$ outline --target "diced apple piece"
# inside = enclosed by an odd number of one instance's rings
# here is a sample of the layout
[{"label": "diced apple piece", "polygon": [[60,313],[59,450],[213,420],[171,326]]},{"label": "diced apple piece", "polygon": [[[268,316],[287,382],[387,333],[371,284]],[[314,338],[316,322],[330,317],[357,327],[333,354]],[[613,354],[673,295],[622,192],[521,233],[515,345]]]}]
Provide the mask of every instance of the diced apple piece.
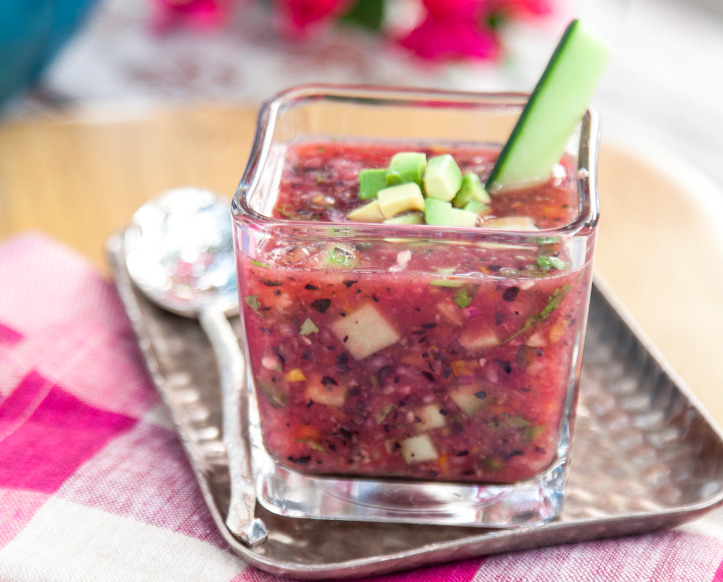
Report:
[{"label": "diced apple piece", "polygon": [[401,453],[406,463],[411,464],[435,460],[438,458],[438,454],[430,437],[427,433],[405,439],[400,441]]},{"label": "diced apple piece", "polygon": [[324,382],[320,376],[315,375],[308,380],[305,393],[306,397],[314,402],[339,408],[343,406],[346,395],[346,388],[331,381]]},{"label": "diced apple piece", "polygon": [[415,411],[415,415],[422,420],[421,426],[419,426],[420,430],[429,430],[446,426],[446,420],[445,415],[441,414],[439,405],[435,404],[430,404],[419,408]]},{"label": "diced apple piece", "polygon": [[440,314],[449,322],[457,326],[463,326],[466,320],[464,313],[452,300],[445,300],[438,303],[436,307]]},{"label": "diced apple piece", "polygon": [[518,231],[529,231],[538,230],[532,217],[526,216],[509,216],[507,217],[491,218],[486,220],[482,223],[482,227],[489,228]]},{"label": "diced apple piece", "polygon": [[487,396],[485,390],[478,385],[463,385],[450,392],[450,397],[464,413],[467,416],[471,418],[485,406],[485,401]]},{"label": "diced apple piece", "polygon": [[461,332],[459,338],[459,342],[461,346],[469,350],[477,350],[492,347],[499,345],[499,340],[492,326],[487,321],[482,318],[475,318],[467,321],[464,328]]},{"label": "diced apple piece", "polygon": [[347,351],[357,360],[363,359],[399,341],[402,337],[393,326],[372,303],[367,303],[352,313],[338,319],[331,324],[332,331],[335,335],[344,345]]}]

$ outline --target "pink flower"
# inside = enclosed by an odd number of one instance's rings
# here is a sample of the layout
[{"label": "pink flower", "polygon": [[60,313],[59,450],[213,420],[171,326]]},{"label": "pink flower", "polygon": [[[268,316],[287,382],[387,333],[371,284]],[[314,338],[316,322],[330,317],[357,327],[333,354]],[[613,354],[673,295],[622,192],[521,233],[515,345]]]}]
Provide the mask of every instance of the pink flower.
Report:
[{"label": "pink flower", "polygon": [[487,27],[483,22],[484,0],[423,0],[427,13],[425,19],[414,29],[398,41],[400,45],[410,50],[423,59],[439,61],[464,58],[495,59],[499,54],[499,45],[492,29]]},{"label": "pink flower", "polygon": [[499,48],[497,40],[492,30],[482,27],[477,21],[445,20],[437,20],[429,15],[419,26],[414,29],[405,37],[399,40],[400,44],[423,59],[440,61],[444,60],[468,58],[487,59],[496,59],[499,53]]},{"label": "pink flower", "polygon": [[553,0],[485,0],[485,12],[489,14],[501,14],[514,17],[527,16],[537,17],[547,15],[552,12],[552,4]]},{"label": "pink flower", "polygon": [[427,14],[437,20],[463,20],[470,21],[479,17],[485,4],[485,0],[423,0],[423,4],[427,12]]},{"label": "pink flower", "polygon": [[287,38],[294,40],[304,40],[308,38],[330,24],[334,18],[349,8],[350,0],[275,0],[274,4],[276,8],[276,26],[280,33]]},{"label": "pink flower", "polygon": [[227,21],[235,4],[235,0],[154,0],[153,27],[157,32],[164,32],[176,26],[186,25],[204,30],[216,29],[224,25]]}]

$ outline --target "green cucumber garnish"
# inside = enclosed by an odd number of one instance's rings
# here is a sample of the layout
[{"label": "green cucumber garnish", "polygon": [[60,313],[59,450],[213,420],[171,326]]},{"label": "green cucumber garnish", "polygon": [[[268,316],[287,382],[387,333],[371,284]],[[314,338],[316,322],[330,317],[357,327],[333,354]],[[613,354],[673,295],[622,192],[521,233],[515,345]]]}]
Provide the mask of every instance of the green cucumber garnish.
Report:
[{"label": "green cucumber garnish", "polygon": [[486,183],[487,190],[493,193],[543,181],[548,178],[553,167],[563,155],[565,145],[575,126],[584,115],[592,96],[609,61],[612,50],[606,42],[577,20],[573,20],[567,28],[521,114]]}]

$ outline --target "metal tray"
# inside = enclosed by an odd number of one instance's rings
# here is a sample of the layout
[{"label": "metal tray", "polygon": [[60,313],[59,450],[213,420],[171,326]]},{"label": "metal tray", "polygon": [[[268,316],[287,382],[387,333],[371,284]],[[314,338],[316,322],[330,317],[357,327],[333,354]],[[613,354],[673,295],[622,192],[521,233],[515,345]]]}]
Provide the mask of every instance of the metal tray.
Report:
[{"label": "metal tray", "polygon": [[[122,259],[122,237],[116,234],[106,242],[112,273],[154,382],[169,409],[213,518],[229,546],[248,563],[270,573],[300,579],[343,579],[380,574],[458,559],[549,545],[641,533],[674,526],[698,516],[723,503],[723,442],[720,433],[651,345],[635,327],[598,278],[593,288],[568,489],[564,511],[557,520],[542,526],[502,530],[455,526],[428,526],[296,519],[274,515],[257,504],[256,513],[269,528],[268,542],[250,550],[231,536],[223,523],[229,496],[227,461],[221,438],[218,378],[210,345],[196,322],[162,311],[143,297],[132,285]],[[239,333],[238,318],[233,323]]]}]

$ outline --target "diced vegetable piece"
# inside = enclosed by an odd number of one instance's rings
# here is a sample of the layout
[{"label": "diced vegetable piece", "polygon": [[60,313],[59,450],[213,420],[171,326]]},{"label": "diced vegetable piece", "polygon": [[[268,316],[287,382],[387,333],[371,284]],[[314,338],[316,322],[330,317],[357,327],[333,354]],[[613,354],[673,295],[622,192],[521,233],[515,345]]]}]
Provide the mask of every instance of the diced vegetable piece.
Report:
[{"label": "diced vegetable piece", "polygon": [[447,202],[433,198],[427,198],[425,201],[424,215],[426,223],[430,225],[447,226],[451,223],[451,213],[452,207],[450,202]]},{"label": "diced vegetable piece", "polygon": [[474,213],[481,216],[487,214],[491,213],[491,207],[481,202],[474,200],[470,200],[463,208],[465,211]]},{"label": "diced vegetable piece", "polygon": [[491,203],[489,194],[482,183],[478,175],[473,172],[468,172],[463,176],[460,188],[452,202],[455,207],[462,208],[472,201],[487,205]]},{"label": "diced vegetable piece", "polygon": [[436,307],[438,312],[448,321],[456,326],[460,326],[464,325],[466,318],[461,309],[451,300],[445,300],[438,303]]},{"label": "diced vegetable piece", "polygon": [[400,441],[401,453],[406,463],[410,464],[435,460],[438,458],[438,454],[430,437],[427,433],[404,439]]},{"label": "diced vegetable piece", "polygon": [[490,228],[509,230],[532,231],[537,229],[533,218],[528,216],[510,216],[485,220],[482,224],[483,227]]},{"label": "diced vegetable piece", "polygon": [[346,215],[349,220],[361,222],[383,222],[385,217],[380,208],[378,200],[373,200],[373,201],[353,210]]},{"label": "diced vegetable piece", "polygon": [[386,182],[388,186],[409,182],[415,183],[421,187],[423,175],[427,165],[426,154],[419,152],[401,152],[394,155],[391,160],[386,175]]},{"label": "diced vegetable piece", "polygon": [[422,420],[420,427],[420,429],[425,431],[446,426],[446,418],[440,411],[441,409],[439,405],[435,404],[430,404],[419,408],[415,411],[415,415]]},{"label": "diced vegetable piece", "polygon": [[455,208],[451,208],[450,213],[450,226],[465,227],[471,228],[477,226],[478,218],[477,214],[461,209]]},{"label": "diced vegetable piece", "polygon": [[467,321],[464,328],[461,332],[459,338],[459,342],[461,346],[469,350],[477,350],[492,347],[499,345],[500,341],[496,334],[493,326],[483,318],[474,318]]},{"label": "diced vegetable piece", "polygon": [[377,194],[377,198],[380,210],[384,218],[388,219],[407,211],[423,211],[425,207],[425,202],[420,187],[415,183],[405,183],[380,190]]},{"label": "diced vegetable piece", "polygon": [[330,245],[327,249],[326,258],[327,266],[349,268],[353,267],[358,263],[358,258],[355,246],[347,244],[342,243]]},{"label": "diced vegetable piece", "polygon": [[384,223],[391,224],[402,224],[411,225],[424,224],[424,217],[422,213],[414,211],[416,212],[407,212],[388,219],[384,219]]},{"label": "diced vegetable piece", "polygon": [[338,384],[337,381],[331,378],[323,378],[318,375],[314,375],[307,383],[305,394],[308,400],[318,403],[339,408],[343,406],[346,396],[346,388]]},{"label": "diced vegetable piece", "polygon": [[451,201],[455,196],[459,190],[462,183],[462,175],[457,163],[449,153],[429,158],[423,180],[425,193],[428,198],[433,198],[445,201]]},{"label": "diced vegetable piece", "polygon": [[361,360],[378,351],[398,342],[402,338],[398,332],[372,303],[367,303],[355,311],[337,319],[331,324],[331,328],[336,337],[343,343],[346,350],[357,360]]},{"label": "diced vegetable piece", "polygon": [[486,186],[491,192],[519,187],[523,185],[546,180],[555,164],[560,160],[566,143],[575,126],[584,115],[592,96],[609,61],[612,50],[609,44],[575,19],[568,26],[518,120],[489,177]]},{"label": "diced vegetable piece", "polygon": [[359,197],[362,199],[369,199],[376,198],[378,191],[386,187],[386,179],[387,169],[366,169],[359,172]]},{"label": "diced vegetable piece", "polygon": [[487,394],[483,387],[476,385],[462,385],[450,392],[450,397],[466,416],[472,417],[485,407]]},{"label": "diced vegetable piece", "polygon": [[285,381],[290,382],[296,382],[305,381],[306,377],[303,372],[300,368],[294,368],[286,373],[284,377]]}]

